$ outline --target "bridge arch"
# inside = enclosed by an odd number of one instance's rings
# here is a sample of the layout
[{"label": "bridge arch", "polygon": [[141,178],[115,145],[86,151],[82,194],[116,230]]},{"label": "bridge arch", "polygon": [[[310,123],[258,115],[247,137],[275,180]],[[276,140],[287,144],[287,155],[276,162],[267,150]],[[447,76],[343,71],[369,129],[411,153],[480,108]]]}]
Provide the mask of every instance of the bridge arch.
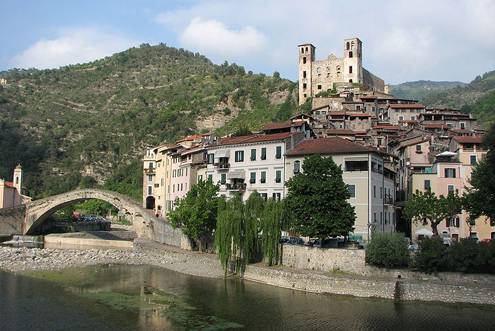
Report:
[{"label": "bridge arch", "polygon": [[175,229],[163,218],[156,217],[131,199],[121,194],[115,192],[97,189],[80,189],[38,200],[31,201],[25,205],[25,209],[24,216],[21,228],[23,234],[31,234],[35,228],[45,221],[51,214],[65,207],[73,204],[91,199],[98,199],[109,203],[120,210],[123,210],[130,219],[133,225],[133,229],[137,233],[138,237],[149,239],[157,242],[187,249],[192,249],[190,240],[184,235],[180,229]]}]

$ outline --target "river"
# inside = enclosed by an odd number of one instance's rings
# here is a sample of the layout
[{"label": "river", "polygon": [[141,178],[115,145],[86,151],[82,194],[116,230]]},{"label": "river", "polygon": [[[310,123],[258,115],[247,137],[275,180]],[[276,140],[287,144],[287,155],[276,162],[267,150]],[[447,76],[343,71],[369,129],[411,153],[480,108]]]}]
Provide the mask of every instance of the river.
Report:
[{"label": "river", "polygon": [[156,267],[114,265],[66,269],[62,271],[34,272],[20,275],[0,271],[0,330],[178,330],[199,329],[210,330],[233,329],[268,330],[472,330],[493,330],[495,323],[495,308],[483,306],[443,304],[437,303],[395,303],[389,300],[369,299],[307,293],[231,279],[226,280],[195,277]]}]

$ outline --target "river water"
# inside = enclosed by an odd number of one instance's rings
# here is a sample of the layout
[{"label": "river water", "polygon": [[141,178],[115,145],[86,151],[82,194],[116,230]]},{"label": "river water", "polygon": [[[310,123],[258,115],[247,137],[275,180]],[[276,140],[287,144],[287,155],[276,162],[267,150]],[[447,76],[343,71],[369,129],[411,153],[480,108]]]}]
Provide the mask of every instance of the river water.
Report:
[{"label": "river water", "polygon": [[36,272],[20,275],[0,271],[0,330],[190,330],[197,329],[210,330],[233,329],[267,330],[495,330],[495,308],[470,305],[451,305],[435,303],[405,303],[397,304],[390,300],[356,298],[340,296],[312,294],[231,279],[227,280],[195,277],[156,267],[115,265],[67,269],[56,272]]}]

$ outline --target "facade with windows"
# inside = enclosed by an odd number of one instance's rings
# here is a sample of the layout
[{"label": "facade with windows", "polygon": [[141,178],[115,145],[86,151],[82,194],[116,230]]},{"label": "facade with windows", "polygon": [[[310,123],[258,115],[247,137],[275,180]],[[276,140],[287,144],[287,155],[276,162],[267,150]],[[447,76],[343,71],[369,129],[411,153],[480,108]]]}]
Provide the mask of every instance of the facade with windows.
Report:
[{"label": "facade with windows", "polygon": [[383,157],[375,150],[339,137],[323,138],[304,141],[287,153],[285,165],[286,181],[303,170],[305,156],[316,154],[332,157],[333,161],[343,169],[343,181],[348,185],[350,196],[349,202],[355,208],[356,218],[354,233],[366,240],[375,232],[394,232],[396,223],[395,202],[395,172],[391,169],[385,168]]},{"label": "facade with windows", "polygon": [[[476,163],[483,158],[487,151],[481,147],[482,137],[478,136],[471,137],[455,137],[452,139],[451,146],[454,151],[447,151],[436,155],[435,163],[433,163],[431,173],[413,173],[411,177],[411,187],[413,192],[419,191],[423,192],[429,190],[438,196],[442,195],[445,196],[451,193],[463,194],[469,186],[472,170]],[[493,239],[495,235],[495,224],[483,217],[471,221],[465,211],[451,219],[447,219],[440,223],[438,227],[438,231],[440,235],[453,241],[457,241],[462,238],[466,238],[471,237],[480,240]],[[422,229],[431,229],[430,225],[411,223],[411,231],[413,239],[418,239],[417,232]]]},{"label": "facade with windows", "polygon": [[210,179],[216,184],[220,185],[219,194],[228,198],[237,193],[241,195],[243,200],[247,199],[252,192],[257,191],[264,199],[272,198],[279,200],[284,199],[285,168],[285,153],[298,143],[304,139],[304,133],[297,133],[283,132],[283,133],[243,136],[222,138],[215,144],[210,145],[207,150],[207,158],[208,162],[205,172],[206,179]]}]

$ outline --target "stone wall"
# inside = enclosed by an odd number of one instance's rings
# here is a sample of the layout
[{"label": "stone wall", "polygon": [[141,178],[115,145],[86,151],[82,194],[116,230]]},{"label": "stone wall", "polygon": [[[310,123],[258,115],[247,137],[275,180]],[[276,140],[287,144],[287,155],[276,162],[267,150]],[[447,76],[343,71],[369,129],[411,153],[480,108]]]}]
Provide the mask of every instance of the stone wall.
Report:
[{"label": "stone wall", "polygon": [[16,234],[22,234],[22,224],[24,219],[25,207],[23,206],[19,206],[14,208],[6,208],[0,209],[0,234],[9,234],[7,235]]},{"label": "stone wall", "polygon": [[[398,299],[402,301],[434,301],[450,303],[464,303],[487,304],[495,305],[495,288],[494,284],[495,277],[491,276],[491,281],[485,283],[481,280],[485,279],[487,275],[471,276],[475,283],[450,283],[445,281],[430,279],[423,280],[405,279],[398,280],[389,277],[385,278],[369,276],[354,276],[331,273],[312,272],[307,270],[299,270],[283,267],[267,267],[259,265],[249,265],[243,277],[248,280],[280,287],[317,293],[324,293],[342,295],[350,295],[360,297],[370,297],[392,299]],[[400,294],[397,298],[397,282]]]},{"label": "stone wall", "polygon": [[283,247],[282,264],[286,266],[298,269],[304,269],[328,272],[338,270],[351,273],[360,274],[366,274],[370,272],[369,268],[365,263],[365,250],[349,249],[324,249],[320,248],[296,245],[291,245],[285,244]]}]

